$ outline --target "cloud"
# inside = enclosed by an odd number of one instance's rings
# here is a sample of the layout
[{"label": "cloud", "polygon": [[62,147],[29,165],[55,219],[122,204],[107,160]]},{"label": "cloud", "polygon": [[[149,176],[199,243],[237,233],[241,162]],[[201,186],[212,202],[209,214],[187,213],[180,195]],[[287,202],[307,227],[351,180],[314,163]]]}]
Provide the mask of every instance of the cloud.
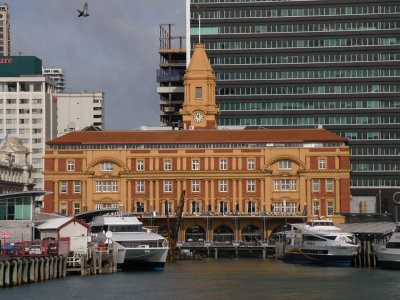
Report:
[{"label": "cloud", "polygon": [[142,125],[155,126],[159,124],[159,97],[156,92],[156,71],[158,67],[159,23],[175,23],[172,34],[184,36],[185,0],[88,0],[90,17],[78,19],[76,9],[82,9],[84,1],[76,0],[63,1],[45,0],[28,1],[24,0],[13,0],[9,5],[11,21],[11,53],[17,56],[20,50],[23,55],[34,55],[40,58],[45,66],[63,68],[66,73],[66,92],[97,91],[105,92],[106,106],[106,130],[132,129]]}]

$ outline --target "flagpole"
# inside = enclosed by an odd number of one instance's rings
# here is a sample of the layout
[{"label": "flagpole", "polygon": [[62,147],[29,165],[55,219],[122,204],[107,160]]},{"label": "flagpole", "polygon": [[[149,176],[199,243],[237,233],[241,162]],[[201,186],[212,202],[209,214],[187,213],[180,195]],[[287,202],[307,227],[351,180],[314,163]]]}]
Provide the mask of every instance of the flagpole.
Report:
[{"label": "flagpole", "polygon": [[186,67],[188,67],[190,62],[190,23],[190,0],[186,0]]},{"label": "flagpole", "polygon": [[201,26],[201,18],[200,14],[198,15],[199,21],[199,45],[201,42],[200,38],[201,36],[201,32],[200,34]]}]

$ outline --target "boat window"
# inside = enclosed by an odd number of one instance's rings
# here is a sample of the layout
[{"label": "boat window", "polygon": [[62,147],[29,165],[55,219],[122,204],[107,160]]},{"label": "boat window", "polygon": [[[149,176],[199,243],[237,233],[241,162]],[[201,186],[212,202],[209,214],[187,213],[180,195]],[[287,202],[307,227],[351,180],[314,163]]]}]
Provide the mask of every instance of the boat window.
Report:
[{"label": "boat window", "polygon": [[319,237],[312,235],[304,235],[303,237],[304,241],[325,241],[325,240]]},{"label": "boat window", "polygon": [[92,226],[91,228],[91,232],[94,233],[101,233],[103,229],[103,227],[101,226]]},{"label": "boat window", "polygon": [[335,240],[336,238],[336,236],[324,236],[325,238],[331,240]]},{"label": "boat window", "polygon": [[110,231],[115,232],[146,232],[146,229],[143,229],[141,225],[110,225],[109,228]]},{"label": "boat window", "polygon": [[397,226],[394,232],[400,232],[400,226]]},{"label": "boat window", "polygon": [[400,247],[400,243],[398,243],[388,242],[386,246],[386,248],[392,248],[392,249],[394,248],[399,249]]}]

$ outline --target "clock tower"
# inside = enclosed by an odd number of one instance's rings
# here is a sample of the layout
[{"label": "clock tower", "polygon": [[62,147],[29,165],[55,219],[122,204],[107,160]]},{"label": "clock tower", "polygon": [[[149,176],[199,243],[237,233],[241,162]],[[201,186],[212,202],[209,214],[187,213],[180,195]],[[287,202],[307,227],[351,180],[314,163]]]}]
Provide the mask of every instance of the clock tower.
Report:
[{"label": "clock tower", "polygon": [[220,112],[215,100],[215,96],[216,78],[207,57],[203,44],[196,44],[191,60],[184,77],[184,102],[180,111],[183,121],[183,129],[217,129],[217,116]]}]

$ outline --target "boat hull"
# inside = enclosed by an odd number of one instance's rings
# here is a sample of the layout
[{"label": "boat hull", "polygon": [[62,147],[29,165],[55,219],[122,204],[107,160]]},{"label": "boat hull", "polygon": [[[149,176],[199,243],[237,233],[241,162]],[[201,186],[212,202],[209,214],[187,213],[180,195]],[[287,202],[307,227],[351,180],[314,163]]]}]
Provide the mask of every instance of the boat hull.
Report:
[{"label": "boat hull", "polygon": [[388,249],[384,246],[377,245],[373,244],[372,246],[376,256],[378,264],[380,267],[388,269],[400,269],[400,249]]},{"label": "boat hull", "polygon": [[163,248],[126,248],[118,250],[118,265],[124,269],[137,269],[144,270],[142,269],[153,270],[163,270],[168,253],[168,248],[167,247]]},{"label": "boat hull", "polygon": [[307,254],[303,253],[300,249],[292,249],[283,254],[283,261],[288,263],[301,264],[316,264],[323,265],[346,266],[351,266],[353,259],[353,255],[346,255],[340,254],[336,255],[332,254],[333,255],[327,254]]}]

